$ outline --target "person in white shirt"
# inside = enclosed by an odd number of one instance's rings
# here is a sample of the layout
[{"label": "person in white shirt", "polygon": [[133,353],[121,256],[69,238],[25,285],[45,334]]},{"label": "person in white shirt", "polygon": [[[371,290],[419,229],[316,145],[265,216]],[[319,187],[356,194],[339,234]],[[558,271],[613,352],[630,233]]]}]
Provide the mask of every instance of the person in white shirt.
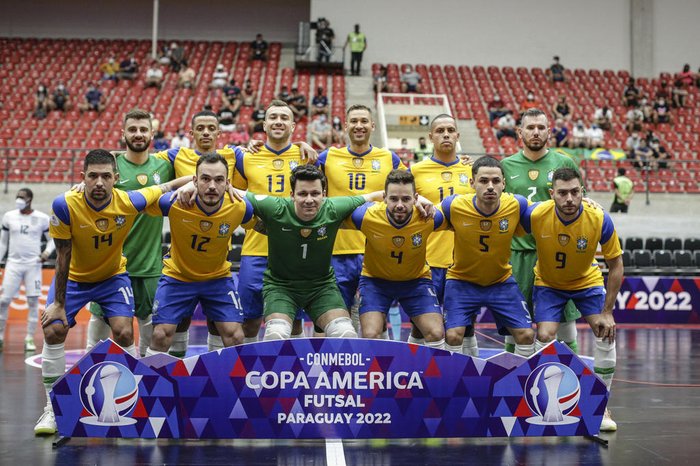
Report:
[{"label": "person in white shirt", "polygon": [[[5,268],[0,296],[0,352],[4,343],[4,332],[10,304],[19,291],[21,282],[24,283],[27,302],[29,311],[27,327],[27,334],[25,338],[25,351],[36,351],[33,336],[37,328],[39,297],[42,292],[42,280],[41,263],[46,260],[55,249],[53,242],[48,236],[49,222],[49,216],[45,213],[33,210],[31,204],[33,197],[32,191],[27,188],[22,188],[17,192],[16,203],[17,209],[9,211],[2,218],[2,230],[0,234],[0,260],[7,252],[8,256]],[[47,238],[47,244],[45,250],[41,252],[41,239],[45,234]]]},{"label": "person in white shirt", "polygon": [[191,143],[188,137],[187,137],[183,128],[179,128],[176,136],[172,138],[171,143],[171,148],[191,148]]},{"label": "person in white shirt", "polygon": [[592,149],[604,147],[604,134],[603,129],[599,127],[595,122],[586,132],[586,136],[588,143],[588,147]]},{"label": "person in white shirt", "polygon": [[212,80],[209,86],[210,89],[218,89],[224,87],[228,81],[228,72],[224,68],[224,64],[218,64],[215,70],[212,74]]}]

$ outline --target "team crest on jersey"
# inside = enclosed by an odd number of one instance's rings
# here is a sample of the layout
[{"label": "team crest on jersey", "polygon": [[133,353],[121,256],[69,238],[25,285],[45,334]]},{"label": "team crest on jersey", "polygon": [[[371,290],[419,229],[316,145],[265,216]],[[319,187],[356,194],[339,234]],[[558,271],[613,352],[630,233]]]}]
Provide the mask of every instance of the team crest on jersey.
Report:
[{"label": "team crest on jersey", "polygon": [[352,159],[353,166],[356,168],[358,168],[362,167],[364,163],[364,159],[359,157],[356,157]]},{"label": "team crest on jersey", "polygon": [[459,180],[460,184],[464,185],[468,184],[469,180],[469,176],[466,174],[460,174],[459,176]]},{"label": "team crest on jersey", "polygon": [[371,167],[372,165],[372,170],[379,171],[381,168],[381,162],[378,160],[372,160]]},{"label": "team crest on jersey", "polygon": [[553,178],[554,170],[550,170],[547,175],[547,178],[550,183],[552,182]]},{"label": "team crest on jersey", "polygon": [[225,236],[229,233],[230,229],[230,224],[228,223],[221,223],[219,227],[219,236]]},{"label": "team crest on jersey", "polygon": [[206,231],[210,230],[213,225],[213,223],[209,221],[202,220],[201,222],[200,220],[200,229],[204,232],[208,232]]},{"label": "team crest on jersey", "polygon": [[290,170],[293,171],[298,167],[299,163],[296,161],[291,161],[289,162]]},{"label": "team crest on jersey", "polygon": [[582,251],[587,250],[588,240],[585,236],[581,236],[577,238],[577,250]]},{"label": "team crest on jersey", "polygon": [[452,180],[452,173],[447,171],[441,173],[441,177],[443,181],[448,182]]},{"label": "team crest on jersey", "polygon": [[284,161],[281,159],[274,159],[272,162],[272,167],[277,170],[278,170],[282,169],[284,165]]},{"label": "team crest on jersey", "polygon": [[115,225],[116,223],[117,228],[121,228],[126,222],[126,218],[122,215],[118,215],[114,217]]},{"label": "team crest on jersey", "polygon": [[52,214],[50,218],[50,224],[54,226],[59,226],[60,222],[58,218],[55,214]]},{"label": "team crest on jersey", "polygon": [[325,226],[321,226],[317,231],[318,236],[322,237],[326,236],[327,231],[327,227]]},{"label": "team crest on jersey", "polygon": [[405,240],[405,237],[401,236],[395,236],[393,237],[392,238],[392,242],[396,247],[400,247],[404,244]]},{"label": "team crest on jersey", "polygon": [[491,229],[492,225],[492,221],[488,220],[481,220],[480,222],[480,226],[481,230],[485,231],[489,231]]},{"label": "team crest on jersey", "polygon": [[153,175],[153,180],[155,184],[160,184],[161,182],[161,178],[159,173],[157,172],[156,171]]},{"label": "team crest on jersey", "polygon": [[302,237],[306,238],[311,234],[312,230],[313,229],[307,228],[303,228],[299,230]]},{"label": "team crest on jersey", "polygon": [[146,174],[138,174],[136,177],[136,179],[140,185],[144,186],[147,184],[148,180],[148,175]]},{"label": "team crest on jersey", "polygon": [[415,247],[420,247],[423,241],[421,233],[417,233],[413,235],[412,235],[411,239],[412,241],[412,245]]},{"label": "team crest on jersey", "polygon": [[504,218],[499,220],[499,230],[500,232],[504,232],[508,231],[509,225],[509,220],[506,218]]},{"label": "team crest on jersey", "polygon": [[539,176],[540,171],[536,169],[532,169],[528,171],[528,176],[532,181],[536,180]]},{"label": "team crest on jersey", "polygon": [[99,230],[103,232],[107,230],[109,226],[109,220],[105,218],[102,218],[95,221],[95,224],[98,229]]},{"label": "team crest on jersey", "polygon": [[558,237],[558,241],[561,246],[565,246],[569,243],[570,239],[570,236],[565,234],[559,234]]}]

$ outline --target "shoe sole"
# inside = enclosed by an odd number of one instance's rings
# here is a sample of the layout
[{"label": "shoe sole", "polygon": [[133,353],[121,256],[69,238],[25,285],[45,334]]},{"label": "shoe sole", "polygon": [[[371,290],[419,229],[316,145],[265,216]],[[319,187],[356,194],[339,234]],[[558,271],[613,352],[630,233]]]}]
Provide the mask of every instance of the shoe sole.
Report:
[{"label": "shoe sole", "polygon": [[46,428],[35,428],[34,431],[35,435],[52,435],[56,433],[57,431],[56,429]]}]

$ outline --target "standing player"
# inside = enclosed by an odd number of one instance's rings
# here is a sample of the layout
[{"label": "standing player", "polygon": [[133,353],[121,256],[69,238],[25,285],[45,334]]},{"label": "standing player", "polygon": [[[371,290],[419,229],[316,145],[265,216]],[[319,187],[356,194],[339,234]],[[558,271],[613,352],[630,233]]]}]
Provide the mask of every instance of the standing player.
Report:
[{"label": "standing player", "polygon": [[170,220],[172,240],[170,250],[164,261],[163,275],[160,280],[155,296],[153,322],[155,327],[152,341],[146,355],[168,351],[178,323],[184,318],[191,316],[197,303],[201,303],[205,316],[215,324],[225,347],[243,343],[243,315],[230,270],[231,264],[227,259],[231,235],[238,226],[251,220],[253,216],[253,209],[248,201],[234,203],[224,195],[229,185],[228,173],[229,168],[224,158],[217,153],[203,154],[197,162],[197,171],[194,182],[198,197],[193,207],[183,207],[168,195],[162,195],[158,203],[147,208],[147,214],[168,216]]},{"label": "standing player", "polygon": [[9,251],[2,283],[0,302],[0,353],[3,348],[5,327],[10,304],[19,291],[21,283],[24,283],[28,309],[27,330],[24,345],[25,351],[36,351],[34,336],[38,320],[39,297],[42,291],[42,278],[41,263],[45,261],[54,250],[54,243],[49,237],[45,250],[41,252],[41,239],[49,231],[49,216],[42,212],[32,209],[33,192],[28,188],[22,188],[17,193],[15,204],[17,209],[6,212],[2,218],[2,231],[0,235],[0,261]]},{"label": "standing player", "polygon": [[[541,110],[533,108],[523,113],[518,131],[524,147],[521,151],[502,160],[507,192],[524,196],[531,202],[544,201],[549,199],[549,190],[551,186],[553,173],[557,168],[567,167],[577,170],[576,163],[566,155],[546,148],[550,133],[549,123],[546,114]],[[513,238],[511,261],[514,277],[532,310],[532,288],[534,280],[534,268],[536,260],[535,239],[530,235]],[[566,343],[573,351],[577,353],[576,330],[575,320],[581,315],[570,301],[564,312],[565,320],[559,328],[558,338]],[[512,339],[506,336],[506,350],[512,352],[514,348]]]},{"label": "standing player", "polygon": [[[255,153],[237,154],[235,168],[234,187],[269,196],[286,197],[291,190],[290,177],[293,169],[306,162],[302,160],[299,147],[290,143],[290,138],[295,126],[293,113],[288,104],[280,100],[273,100],[265,111],[263,129],[267,137],[267,142]],[[268,238],[254,230],[247,230],[243,245],[239,276],[238,289],[245,318],[243,326],[246,343],[257,341],[263,316],[263,301],[262,296],[263,274],[267,267]],[[293,337],[304,336],[298,319],[299,325],[293,333]]]},{"label": "standing player", "polygon": [[491,157],[485,156],[477,160],[472,167],[474,177],[470,182],[477,193],[451,196],[442,201],[442,211],[455,232],[454,263],[447,271],[444,306],[447,349],[461,354],[465,328],[472,324],[474,315],[479,313],[482,306],[487,306],[493,313],[501,334],[510,333],[515,341],[515,353],[528,358],[534,351],[534,332],[531,327],[530,313],[525,300],[512,275],[510,262],[510,249],[511,241],[528,206],[526,199],[521,196],[503,193],[505,185],[501,164]]},{"label": "standing player", "polygon": [[362,205],[351,216],[353,226],[364,233],[366,237],[365,253],[359,287],[360,291],[360,320],[364,338],[380,338],[385,327],[386,315],[392,303],[397,300],[425,338],[427,347],[445,349],[443,317],[426,261],[426,250],[429,236],[437,229],[444,228],[443,216],[438,210],[432,222],[421,219],[415,206],[418,197],[413,175],[405,170],[392,170],[385,181],[384,202]]},{"label": "standing player", "polygon": [[[571,168],[556,169],[553,175],[551,194],[552,199],[529,207],[523,222],[525,230],[532,233],[537,245],[537,261],[533,294],[535,320],[537,324],[536,350],[541,349],[555,338],[564,307],[571,299],[582,313],[595,335],[594,370],[603,380],[610,391],[616,364],[615,325],[613,309],[623,279],[624,269],[619,240],[610,216],[601,210],[582,203],[583,186],[580,174]],[[606,287],[595,257],[599,243],[602,247],[602,252],[609,269]],[[615,431],[617,427],[606,408],[600,431]]]},{"label": "standing player", "polygon": [[[363,105],[352,105],[347,109],[346,116],[345,129],[349,145],[342,148],[330,148],[319,155],[319,161],[328,181],[328,189],[327,193],[328,197],[366,194],[382,190],[387,176],[391,170],[404,167],[398,155],[386,149],[373,147],[370,143],[371,135],[375,128],[371,110]],[[359,231],[341,230],[335,243],[332,262],[341,293],[348,309],[352,309],[359,284],[365,240],[364,235]]]},{"label": "standing player", "polygon": [[[124,245],[123,251],[127,261],[127,271],[131,280],[135,304],[135,314],[139,328],[139,354],[144,356],[149,345],[153,327],[151,321],[151,315],[153,300],[162,268],[162,237],[163,221],[162,217],[154,217],[143,214],[138,214]],[[150,113],[137,109],[127,112],[124,118],[123,135],[127,148],[126,152],[116,157],[116,165],[119,178],[113,187],[126,191],[135,190],[167,182],[174,178],[174,171],[172,165],[166,161],[149,155],[148,151],[152,138]],[[105,322],[101,308],[98,304],[92,302],[89,308],[92,314],[88,327],[88,335],[87,350],[110,335],[109,325]]]},{"label": "standing player", "polygon": [[[456,121],[451,115],[441,114],[433,119],[430,125],[429,137],[433,145],[433,156],[415,164],[409,169],[414,176],[417,193],[437,205],[450,195],[466,194],[475,192],[470,183],[472,167],[461,162],[457,154],[457,145],[460,135],[457,129]],[[432,279],[440,304],[443,304],[447,268],[453,263],[454,231],[439,231],[430,236],[427,245],[427,261],[431,271]],[[478,356],[478,346],[473,326],[467,326],[463,353],[473,356]],[[420,344],[423,340],[413,331],[408,342]]]},{"label": "standing player", "polygon": [[85,158],[83,178],[85,185],[85,192],[70,192],[60,195],[53,201],[50,231],[57,249],[56,272],[47,297],[47,306],[42,316],[44,343],[42,354],[42,375],[47,394],[47,405],[35,428],[35,434],[52,434],[56,432],[56,423],[48,394],[54,382],[65,372],[65,341],[69,328],[75,325],[75,317],[79,310],[90,301],[98,302],[113,331],[115,341],[133,356],[137,357],[133,339],[132,319],[134,312],[134,301],[131,285],[126,269],[126,260],[121,253],[123,245],[137,214],[159,199],[161,194],[185,183],[184,179],[172,181],[166,184],[128,192],[112,188],[119,177],[114,156],[106,150],[98,149],[89,152]]}]

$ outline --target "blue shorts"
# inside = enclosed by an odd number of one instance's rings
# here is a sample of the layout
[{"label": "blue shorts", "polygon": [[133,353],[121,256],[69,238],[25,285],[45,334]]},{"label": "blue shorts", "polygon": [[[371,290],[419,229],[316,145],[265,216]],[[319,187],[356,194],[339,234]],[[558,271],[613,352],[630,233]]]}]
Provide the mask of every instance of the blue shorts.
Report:
[{"label": "blue shorts", "polygon": [[387,313],[393,302],[397,300],[406,314],[411,317],[427,313],[441,313],[441,309],[431,280],[425,278],[402,282],[392,281],[362,276],[359,283],[360,295],[360,305],[359,310],[360,314],[373,311]]},{"label": "blue shorts", "polygon": [[263,278],[263,274],[267,267],[267,256],[242,256],[241,259],[238,280],[238,293],[240,297],[240,301],[243,311],[245,320],[251,320],[263,317],[263,300],[262,296]]},{"label": "blue shorts", "polygon": [[229,277],[200,282],[185,282],[166,276],[161,276],[155,296],[154,301],[152,318],[153,324],[179,324],[182,319],[192,316],[197,303],[201,304],[204,315],[213,322],[243,322],[243,312],[240,306],[239,298],[234,286],[233,279]]},{"label": "blue shorts", "polygon": [[[75,317],[79,311],[90,302],[98,303],[103,311],[104,318],[108,319],[112,317],[133,317],[135,306],[131,282],[127,273],[122,273],[101,282],[93,283],[84,283],[68,280],[66,290],[66,300],[65,307],[67,320],[70,327],[75,325]],[[55,277],[51,283],[47,298],[46,305],[53,303],[55,299]]]},{"label": "blue shorts", "polygon": [[353,306],[355,300],[355,296],[359,286],[360,275],[362,270],[363,254],[344,254],[340,255],[332,255],[331,264],[334,269],[337,283],[348,310]]},{"label": "blue shorts", "polygon": [[569,300],[573,301],[576,307],[580,312],[584,316],[595,314],[600,314],[604,306],[606,294],[606,289],[602,286],[598,286],[575,291],[560,290],[543,286],[533,286],[533,292],[534,314],[535,322],[560,322],[565,306]]},{"label": "blue shorts", "polygon": [[437,295],[438,300],[441,306],[444,304],[444,292],[445,288],[446,276],[447,268],[431,267],[432,282]]},{"label": "blue shorts", "polygon": [[486,306],[491,310],[501,335],[508,335],[509,333],[506,328],[531,328],[532,323],[525,299],[520,291],[516,282],[512,276],[503,282],[488,286],[481,286],[460,280],[450,279],[446,280],[444,309],[445,317],[445,329],[471,326],[472,316],[478,314],[482,306]]}]

